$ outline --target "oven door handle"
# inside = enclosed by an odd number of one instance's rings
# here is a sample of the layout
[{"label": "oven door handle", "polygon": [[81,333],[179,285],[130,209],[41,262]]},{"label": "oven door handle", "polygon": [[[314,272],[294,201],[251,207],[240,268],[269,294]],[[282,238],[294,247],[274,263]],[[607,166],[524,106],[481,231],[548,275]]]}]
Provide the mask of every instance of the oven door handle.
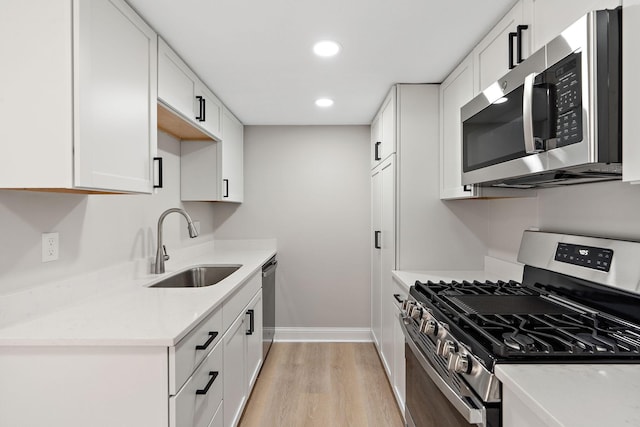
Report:
[{"label": "oven door handle", "polygon": [[484,407],[480,409],[474,408],[469,405],[464,401],[462,396],[452,389],[449,385],[445,383],[416,345],[407,327],[407,322],[410,321],[408,317],[399,313],[399,321],[409,347],[424,370],[429,376],[434,383],[447,399],[470,424],[476,424],[480,427],[486,427],[486,411]]}]

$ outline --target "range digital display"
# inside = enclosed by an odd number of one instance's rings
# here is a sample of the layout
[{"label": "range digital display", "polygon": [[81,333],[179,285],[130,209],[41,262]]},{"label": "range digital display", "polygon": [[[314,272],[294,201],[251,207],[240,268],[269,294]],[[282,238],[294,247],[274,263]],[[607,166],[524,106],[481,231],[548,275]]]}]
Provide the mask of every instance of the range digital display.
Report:
[{"label": "range digital display", "polygon": [[609,249],[563,243],[559,243],[555,255],[555,261],[563,262],[602,271],[609,272],[613,256],[613,250]]}]

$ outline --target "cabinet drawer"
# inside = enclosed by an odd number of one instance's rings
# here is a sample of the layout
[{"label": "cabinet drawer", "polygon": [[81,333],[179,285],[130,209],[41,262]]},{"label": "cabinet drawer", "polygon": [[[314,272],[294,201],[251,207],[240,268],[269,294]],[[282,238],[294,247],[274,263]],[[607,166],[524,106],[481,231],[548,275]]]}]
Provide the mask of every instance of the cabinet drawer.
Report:
[{"label": "cabinet drawer", "polygon": [[170,397],[169,401],[170,419],[170,427],[182,427],[186,426],[201,427],[208,427],[222,401],[223,393],[223,345],[217,345],[208,355],[204,361],[187,381],[177,395]]},{"label": "cabinet drawer", "polygon": [[222,309],[218,308],[195,328],[175,346],[169,348],[169,391],[170,395],[175,395],[180,388],[198,365],[202,361],[221,338],[224,332],[222,325]]},{"label": "cabinet drawer", "polygon": [[228,300],[224,302],[223,309],[223,330],[227,330],[245,307],[246,307],[254,296],[262,286],[262,278],[260,273],[258,272],[244,283]]}]

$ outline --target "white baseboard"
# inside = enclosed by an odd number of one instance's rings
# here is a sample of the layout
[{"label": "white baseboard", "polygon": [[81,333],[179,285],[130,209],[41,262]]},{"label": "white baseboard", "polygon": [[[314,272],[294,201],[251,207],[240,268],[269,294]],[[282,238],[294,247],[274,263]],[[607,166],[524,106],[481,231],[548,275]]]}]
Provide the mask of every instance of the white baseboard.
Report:
[{"label": "white baseboard", "polygon": [[303,327],[281,327],[276,329],[274,341],[279,342],[372,342],[372,336],[371,329],[367,328],[325,328]]}]

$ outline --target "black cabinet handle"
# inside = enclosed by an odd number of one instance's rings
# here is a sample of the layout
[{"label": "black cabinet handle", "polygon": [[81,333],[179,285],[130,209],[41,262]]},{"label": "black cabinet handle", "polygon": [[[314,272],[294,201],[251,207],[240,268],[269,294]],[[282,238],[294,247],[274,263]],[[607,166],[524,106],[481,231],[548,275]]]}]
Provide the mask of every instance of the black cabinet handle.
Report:
[{"label": "black cabinet handle", "polygon": [[223,182],[225,186],[225,193],[223,194],[223,198],[228,198],[229,196],[229,180],[227,179],[223,179]]},{"label": "black cabinet handle", "polygon": [[522,56],[522,33],[523,31],[528,29],[528,25],[518,25],[517,28],[517,63],[519,64],[524,61],[523,57]]},{"label": "black cabinet handle", "polygon": [[196,96],[197,101],[198,99],[199,105],[199,113],[197,117],[196,115],[196,120],[200,121],[200,122],[204,121],[204,98],[201,96]]},{"label": "black cabinet handle", "polygon": [[377,249],[381,249],[380,239],[381,231],[375,231],[374,234],[374,247]]},{"label": "black cabinet handle", "polygon": [[203,350],[207,349],[209,345],[213,342],[218,335],[218,332],[210,332],[208,333],[209,337],[205,343],[200,345],[198,345],[196,346],[196,350]]},{"label": "black cabinet handle", "polygon": [[400,294],[395,294],[393,295],[396,300],[398,303],[402,303],[403,301],[403,300]]},{"label": "black cabinet handle", "polygon": [[381,160],[379,150],[381,143],[381,141],[379,141],[375,143],[374,150],[374,160],[379,161],[377,160]]},{"label": "black cabinet handle", "polygon": [[255,330],[254,327],[254,309],[251,309],[247,310],[247,313],[250,317],[250,325],[249,329],[246,333],[246,335],[252,335]]},{"label": "black cabinet handle", "polygon": [[199,395],[206,395],[218,376],[220,372],[216,371],[210,371],[209,374],[211,377],[206,385],[203,389],[200,389],[196,390],[196,394]]},{"label": "black cabinet handle", "polygon": [[509,40],[509,69],[511,69],[515,68],[516,64],[514,64],[514,56],[513,45],[514,39],[518,38],[517,37],[517,33],[515,32],[510,32],[508,36]]},{"label": "black cabinet handle", "polygon": [[467,184],[463,186],[463,191],[467,192],[471,192],[472,190],[472,186],[468,184]]},{"label": "black cabinet handle", "polygon": [[158,182],[156,185],[154,182],[153,188],[163,188],[163,158],[161,157],[154,157],[153,160],[158,162]]}]

